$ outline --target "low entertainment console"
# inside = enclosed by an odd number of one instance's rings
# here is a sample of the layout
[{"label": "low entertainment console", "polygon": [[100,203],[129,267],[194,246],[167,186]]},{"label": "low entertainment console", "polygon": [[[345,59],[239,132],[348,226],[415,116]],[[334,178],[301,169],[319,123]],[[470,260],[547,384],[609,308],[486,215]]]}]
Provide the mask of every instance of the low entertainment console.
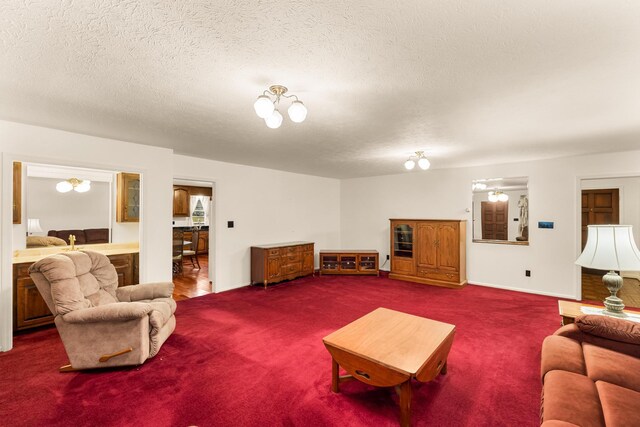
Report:
[{"label": "low entertainment console", "polygon": [[358,275],[379,275],[379,255],[377,251],[373,250],[323,250],[319,252],[320,262],[320,275],[327,274]]}]

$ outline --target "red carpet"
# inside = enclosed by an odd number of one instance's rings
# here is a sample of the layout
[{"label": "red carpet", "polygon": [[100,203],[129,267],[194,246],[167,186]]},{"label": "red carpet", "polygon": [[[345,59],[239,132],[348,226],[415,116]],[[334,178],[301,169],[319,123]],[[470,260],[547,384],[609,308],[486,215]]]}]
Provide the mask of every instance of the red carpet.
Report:
[{"label": "red carpet", "polygon": [[0,354],[0,424],[23,426],[338,426],[393,426],[398,424],[397,397],[392,389],[377,389],[358,382],[344,383],[341,394],[330,393],[331,358],[322,343],[323,336],[380,306],[455,324],[458,329],[449,358],[449,373],[428,384],[415,383],[412,410],[413,425],[448,426],[538,426],[540,383],[538,375],[542,339],[560,326],[556,299],[474,286],[452,290],[374,277],[360,278],[326,277],[301,279],[264,290],[259,287],[245,288],[217,295],[210,295],[178,302],[177,329],[155,358],[139,367],[84,373],[59,373],[56,369],[68,362],[55,328],[18,336],[13,351]]}]

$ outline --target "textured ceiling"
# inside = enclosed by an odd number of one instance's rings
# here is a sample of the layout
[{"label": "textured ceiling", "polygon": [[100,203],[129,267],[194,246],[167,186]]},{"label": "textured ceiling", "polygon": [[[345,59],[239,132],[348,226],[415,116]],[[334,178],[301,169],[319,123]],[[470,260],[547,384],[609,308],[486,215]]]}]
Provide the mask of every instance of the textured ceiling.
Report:
[{"label": "textured ceiling", "polygon": [[[403,173],[402,163],[413,150],[425,150],[434,168],[475,165],[639,148],[640,144],[640,2],[636,0],[400,1],[283,1],[50,0],[2,0],[0,8],[0,118],[170,148],[179,153],[232,162],[331,177],[351,177]],[[294,125],[286,116],[281,129],[269,129],[255,116],[252,105],[256,97],[273,82],[286,85],[307,104],[309,112],[306,122]]]}]

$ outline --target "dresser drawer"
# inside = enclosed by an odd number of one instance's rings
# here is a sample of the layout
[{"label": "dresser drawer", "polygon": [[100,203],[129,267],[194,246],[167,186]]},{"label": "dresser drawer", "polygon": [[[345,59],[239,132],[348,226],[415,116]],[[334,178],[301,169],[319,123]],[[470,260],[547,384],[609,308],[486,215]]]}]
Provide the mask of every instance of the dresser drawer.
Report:
[{"label": "dresser drawer", "polygon": [[273,249],[268,249],[267,252],[269,257],[275,256],[279,256],[281,252],[280,248],[277,248]]},{"label": "dresser drawer", "polygon": [[417,272],[417,276],[431,279],[459,283],[459,272],[444,272],[440,270],[427,269],[423,268],[418,268]]},{"label": "dresser drawer", "polygon": [[294,253],[290,253],[282,255],[281,260],[282,264],[289,264],[301,261],[302,259],[302,253],[298,252],[292,252]]},{"label": "dresser drawer", "polygon": [[294,262],[296,263],[285,264],[281,266],[281,271],[283,275],[291,275],[298,274],[302,269],[302,263],[300,262]]},{"label": "dresser drawer", "polygon": [[309,244],[307,245],[302,245],[301,247],[303,252],[311,251],[312,253],[314,245],[313,244]]}]

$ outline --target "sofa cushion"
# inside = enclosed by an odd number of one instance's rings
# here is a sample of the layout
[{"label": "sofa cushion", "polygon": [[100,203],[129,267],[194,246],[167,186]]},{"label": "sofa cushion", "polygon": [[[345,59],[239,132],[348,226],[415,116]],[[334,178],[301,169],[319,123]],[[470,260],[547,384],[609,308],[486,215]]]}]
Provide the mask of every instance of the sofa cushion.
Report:
[{"label": "sofa cushion", "polygon": [[553,370],[546,373],[543,393],[542,422],[556,420],[574,424],[584,427],[597,427],[604,426],[604,418],[595,383],[583,375],[559,370]]},{"label": "sofa cushion", "polygon": [[583,343],[584,358],[587,372],[589,378],[594,381],[604,381],[640,392],[640,359],[587,343]]},{"label": "sofa cushion", "polygon": [[29,248],[45,247],[54,246],[65,246],[68,244],[64,240],[57,237],[51,236],[27,236],[26,241],[26,247]]},{"label": "sofa cushion", "polygon": [[616,341],[633,344],[640,345],[640,324],[626,320],[608,316],[592,315],[576,316],[575,323],[582,332]]},{"label": "sofa cushion", "polygon": [[109,243],[109,228],[98,228],[96,229],[85,229],[84,232],[86,239],[86,243],[88,244]]},{"label": "sofa cushion", "polygon": [[585,375],[586,373],[581,343],[566,337],[552,335],[545,338],[542,347],[541,372],[541,377],[543,382],[546,373],[553,370],[562,370]]},{"label": "sofa cushion", "polygon": [[640,393],[632,390],[602,381],[597,381],[596,386],[599,394],[605,421],[607,426],[640,426]]}]

